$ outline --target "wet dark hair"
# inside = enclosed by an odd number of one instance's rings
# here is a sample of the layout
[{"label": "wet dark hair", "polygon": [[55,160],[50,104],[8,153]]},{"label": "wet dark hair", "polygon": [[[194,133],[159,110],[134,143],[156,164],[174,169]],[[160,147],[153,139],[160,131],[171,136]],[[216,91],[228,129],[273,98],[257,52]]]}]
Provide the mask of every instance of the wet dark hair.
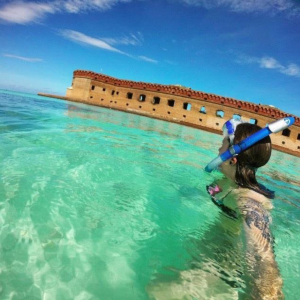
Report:
[{"label": "wet dark hair", "polygon": [[[269,198],[273,198],[275,193],[265,188],[257,182],[256,177],[256,169],[265,165],[269,161],[271,154],[272,149],[271,140],[269,136],[268,136],[263,139],[259,141],[252,146],[246,150],[242,152],[237,156],[236,173],[235,180],[238,185],[242,187],[251,189]],[[235,144],[241,141],[261,129],[258,125],[247,123],[243,123],[238,125],[236,129],[233,143]]]}]

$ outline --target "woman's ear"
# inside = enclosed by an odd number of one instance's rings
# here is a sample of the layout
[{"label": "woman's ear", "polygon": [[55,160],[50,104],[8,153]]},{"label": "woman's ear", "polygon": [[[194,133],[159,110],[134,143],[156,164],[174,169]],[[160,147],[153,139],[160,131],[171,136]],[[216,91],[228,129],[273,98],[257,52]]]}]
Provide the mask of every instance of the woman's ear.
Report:
[{"label": "woman's ear", "polygon": [[236,165],[237,161],[237,159],[238,158],[234,157],[230,160],[230,164],[232,165]]}]

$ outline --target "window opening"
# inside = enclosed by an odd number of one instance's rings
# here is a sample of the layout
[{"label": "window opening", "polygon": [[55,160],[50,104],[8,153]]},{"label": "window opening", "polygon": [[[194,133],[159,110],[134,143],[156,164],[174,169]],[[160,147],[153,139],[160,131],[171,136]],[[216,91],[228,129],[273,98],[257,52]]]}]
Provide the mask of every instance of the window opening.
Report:
[{"label": "window opening", "polygon": [[115,93],[114,89],[113,91],[112,89],[111,95],[114,95]]},{"label": "window opening", "polygon": [[256,125],[258,123],[257,119],[254,119],[250,118],[249,123],[252,124]]},{"label": "window opening", "polygon": [[174,107],[175,103],[175,100],[171,99],[169,99],[168,102],[168,106],[173,107]]},{"label": "window opening", "polygon": [[146,95],[142,94],[139,96],[139,100],[140,102],[144,102],[146,99]]},{"label": "window opening", "polygon": [[127,98],[130,99],[134,98],[133,97],[133,93],[129,92],[127,94]]},{"label": "window opening", "polygon": [[95,88],[94,84],[92,87],[91,85],[91,90],[94,90]]},{"label": "window opening", "polygon": [[233,119],[236,120],[240,121],[241,119],[241,115],[237,114],[233,114]]},{"label": "window opening", "polygon": [[188,110],[186,111],[190,111],[192,106],[190,103],[184,103],[183,105],[183,109]]},{"label": "window opening", "polygon": [[206,114],[206,110],[205,106],[202,106],[200,110],[198,111],[201,113]]},{"label": "window opening", "polygon": [[152,103],[153,105],[161,103],[160,102],[160,98],[158,97],[153,97]]},{"label": "window opening", "polygon": [[216,116],[222,118],[224,117],[224,111],[220,110],[217,110],[216,112]]},{"label": "window opening", "polygon": [[283,136],[289,137],[291,132],[288,128],[287,128],[283,130],[282,133]]}]

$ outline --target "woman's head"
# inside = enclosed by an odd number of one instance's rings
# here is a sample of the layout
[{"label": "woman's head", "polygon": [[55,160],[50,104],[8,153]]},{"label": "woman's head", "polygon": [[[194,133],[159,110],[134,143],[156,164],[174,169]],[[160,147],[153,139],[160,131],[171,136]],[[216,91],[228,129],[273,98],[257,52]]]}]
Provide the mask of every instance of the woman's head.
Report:
[{"label": "woman's head", "polygon": [[[235,181],[239,186],[252,189],[264,195],[269,197],[271,196],[268,191],[262,190],[256,179],[256,169],[265,165],[269,161],[271,154],[272,147],[271,144],[271,140],[269,136],[259,141],[252,146],[246,150],[240,153],[236,158],[236,166]],[[237,126],[234,136],[234,144],[238,143],[261,129],[262,128],[254,124],[246,123],[242,123]]]},{"label": "woman's head", "polygon": [[[237,161],[240,166],[254,168],[258,168],[264,165],[269,161],[271,154],[271,140],[269,136],[268,136],[263,139],[259,141],[252,146],[246,150],[240,153],[237,158]],[[262,129],[262,128],[257,125],[252,124],[248,123],[243,123],[238,125],[235,131],[233,143],[236,144],[240,142],[249,136]]]},{"label": "woman's head", "polygon": [[[259,141],[249,148],[230,160],[224,163],[222,167],[223,173],[228,177],[234,180],[239,186],[252,189],[266,196],[271,196],[268,191],[262,190],[256,179],[256,169],[264,165],[269,161],[271,154],[271,140],[269,136]],[[250,136],[262,128],[254,124],[246,123],[242,123],[237,126],[234,135],[233,144],[237,144],[249,136]],[[226,146],[229,147],[229,139],[227,142],[225,137],[223,144],[219,151],[222,152]]]}]

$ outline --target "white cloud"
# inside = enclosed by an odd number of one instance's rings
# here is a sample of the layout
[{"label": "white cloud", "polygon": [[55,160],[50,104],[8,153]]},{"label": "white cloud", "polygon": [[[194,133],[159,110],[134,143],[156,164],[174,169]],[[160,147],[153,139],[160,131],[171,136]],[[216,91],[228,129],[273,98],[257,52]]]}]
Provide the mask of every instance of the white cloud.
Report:
[{"label": "white cloud", "polygon": [[26,3],[22,2],[14,2],[8,4],[0,9],[0,19],[10,23],[25,24],[35,21],[39,21],[41,19],[47,14],[52,14],[56,11],[55,7],[51,4],[45,3],[40,3],[30,2]]},{"label": "white cloud", "polygon": [[158,61],[147,57],[145,56],[138,56],[138,58],[147,62],[154,63],[158,63]]},{"label": "white cloud", "polygon": [[237,12],[264,12],[274,14],[284,12],[290,15],[299,14],[300,10],[299,5],[297,5],[295,1],[291,0],[175,0],[191,6],[201,6],[210,9],[218,7],[225,7],[232,11]]},{"label": "white cloud", "polygon": [[113,41],[114,44],[119,39],[108,38],[104,39],[100,39],[89,36],[77,31],[69,30],[62,30],[59,32],[61,36],[71,41],[78,43],[85,44],[96,47],[102,49],[122,54],[132,58],[137,59],[143,60],[147,62],[153,63],[157,63],[159,62],[155,60],[144,56],[135,56],[122,51],[116,48],[111,46],[108,41]]},{"label": "white cloud", "polygon": [[30,62],[42,62],[43,60],[44,59],[36,58],[31,58],[19,56],[10,54],[3,54],[3,56],[16,59],[25,61]]},{"label": "white cloud", "polygon": [[94,10],[103,11],[110,9],[115,5],[118,3],[123,2],[131,2],[131,0],[69,0],[65,1],[61,0],[63,1],[59,1],[65,10],[70,13],[78,13],[84,11]]},{"label": "white cloud", "polygon": [[5,5],[0,8],[0,19],[6,22],[10,23],[23,24],[27,24],[39,21],[44,18],[47,14],[62,13],[83,13],[90,10],[97,11],[104,11],[110,9],[118,3],[125,2],[130,2],[131,0],[64,0],[57,0],[53,1],[45,1],[33,2],[15,1],[11,2]]},{"label": "white cloud", "polygon": [[[71,13],[75,14],[84,13],[88,11],[103,11],[108,10],[119,3],[126,3],[134,1],[132,0],[55,0],[33,1],[29,2],[17,0],[10,2],[0,8],[0,20],[10,23],[23,24],[27,24],[39,21],[47,16],[47,14],[62,13]],[[300,15],[300,6],[293,0],[170,0],[168,1],[179,2],[192,6],[201,6],[210,9],[220,7],[224,7],[235,12],[264,12],[273,14],[283,12],[292,15]]]},{"label": "white cloud", "polygon": [[280,69],[284,67],[275,59],[271,57],[263,57],[259,60],[260,66],[261,68],[274,69]]},{"label": "white cloud", "polygon": [[244,55],[240,55],[236,61],[237,62],[241,64],[257,64],[260,68],[271,69],[277,70],[279,72],[286,75],[296,77],[300,77],[300,68],[297,64],[293,63],[289,64],[285,66],[278,61],[274,58],[266,56],[262,57],[263,58],[252,57]]},{"label": "white cloud", "polygon": [[282,73],[287,75],[292,76],[300,77],[300,67],[298,65],[291,63],[293,64],[290,64],[282,70]]},{"label": "white cloud", "polygon": [[137,34],[131,34],[131,35],[127,37],[113,38],[102,38],[101,40],[106,42],[111,45],[131,45],[135,46],[137,45],[141,45],[143,41],[143,37],[141,33],[138,32]]},{"label": "white cloud", "polygon": [[60,33],[63,37],[72,41],[90,45],[99,48],[106,50],[115,52],[126,55],[127,54],[111,46],[106,42],[100,39],[94,38],[79,32],[71,30],[61,30]]}]

